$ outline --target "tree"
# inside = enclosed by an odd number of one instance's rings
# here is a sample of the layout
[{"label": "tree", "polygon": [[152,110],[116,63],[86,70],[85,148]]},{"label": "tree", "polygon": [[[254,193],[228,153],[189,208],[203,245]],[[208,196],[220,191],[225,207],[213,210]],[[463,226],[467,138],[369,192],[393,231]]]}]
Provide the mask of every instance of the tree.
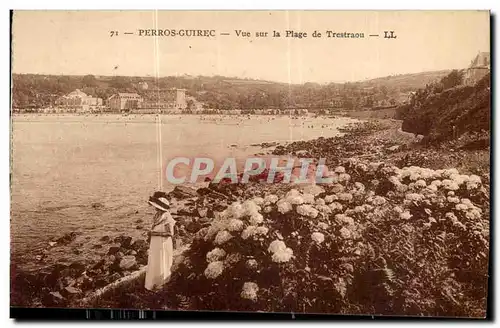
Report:
[{"label": "tree", "polygon": [[97,86],[97,81],[95,77],[96,76],[90,75],[85,75],[82,81],[84,86],[89,87],[93,87]]},{"label": "tree", "polygon": [[444,89],[447,89],[452,88],[461,84],[462,84],[463,76],[463,72],[458,70],[454,70],[451,72],[446,76],[442,78],[441,82],[443,86]]}]

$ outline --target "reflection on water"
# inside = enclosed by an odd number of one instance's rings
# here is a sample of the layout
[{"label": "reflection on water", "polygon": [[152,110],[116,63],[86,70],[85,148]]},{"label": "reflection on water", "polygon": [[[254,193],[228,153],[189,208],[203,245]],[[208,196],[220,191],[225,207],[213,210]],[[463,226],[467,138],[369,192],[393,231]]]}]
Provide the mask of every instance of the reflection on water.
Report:
[{"label": "reflection on water", "polygon": [[[248,118],[205,116],[163,116],[159,119],[154,116],[122,116],[118,115],[96,116],[45,116],[14,116],[12,124],[12,214],[11,221],[12,249],[14,253],[20,253],[46,243],[49,238],[74,230],[84,231],[86,236],[82,241],[88,242],[88,235],[100,235],[114,231],[126,232],[135,229],[134,223],[139,217],[149,222],[146,198],[159,187],[160,165],[158,160],[160,151],[163,166],[169,159],[178,156],[206,156],[216,160],[229,156],[241,158],[261,151],[250,144],[275,141],[285,142],[310,139],[321,136],[330,137],[337,133],[336,128],[352,121],[347,118],[308,118],[292,119],[288,117],[255,116]],[[157,143],[161,131],[161,148]],[[91,206],[97,202],[104,206]]]}]

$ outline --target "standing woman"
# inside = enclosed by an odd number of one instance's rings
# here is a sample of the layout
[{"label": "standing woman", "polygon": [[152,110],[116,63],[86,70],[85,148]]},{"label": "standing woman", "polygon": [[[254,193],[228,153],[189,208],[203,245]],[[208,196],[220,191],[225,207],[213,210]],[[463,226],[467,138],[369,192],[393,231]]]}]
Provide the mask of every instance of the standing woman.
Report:
[{"label": "standing woman", "polygon": [[175,221],[169,212],[169,202],[166,193],[162,192],[155,192],[153,196],[149,198],[148,202],[151,206],[155,207],[157,211],[154,217],[151,232],[150,244],[145,282],[145,288],[149,290],[153,290],[161,288],[171,274],[171,268],[173,261],[173,241]]}]

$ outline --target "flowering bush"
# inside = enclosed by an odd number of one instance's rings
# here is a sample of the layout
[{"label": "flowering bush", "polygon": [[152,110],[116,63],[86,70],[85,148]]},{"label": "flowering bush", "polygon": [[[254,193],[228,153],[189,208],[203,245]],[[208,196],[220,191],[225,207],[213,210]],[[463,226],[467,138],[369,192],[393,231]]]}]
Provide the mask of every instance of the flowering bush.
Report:
[{"label": "flowering bush", "polygon": [[268,194],[255,192],[255,197],[234,202],[216,216],[208,228],[199,231],[183,265],[173,274],[179,286],[190,286],[182,293],[187,293],[193,303],[193,309],[283,311],[287,312],[370,313],[428,315],[471,315],[471,305],[485,303],[487,282],[489,243],[489,201],[480,177],[462,175],[455,169],[435,170],[413,166],[400,168],[379,163],[364,163],[358,160],[349,160],[334,169],[335,183],[321,186],[322,190],[312,192],[295,189]]}]

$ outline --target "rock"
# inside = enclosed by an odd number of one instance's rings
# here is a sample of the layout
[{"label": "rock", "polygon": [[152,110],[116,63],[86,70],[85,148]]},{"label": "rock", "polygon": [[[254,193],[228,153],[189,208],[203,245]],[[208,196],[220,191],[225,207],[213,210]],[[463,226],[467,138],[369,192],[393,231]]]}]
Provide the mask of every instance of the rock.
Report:
[{"label": "rock", "polygon": [[116,259],[120,259],[123,258],[124,254],[122,251],[120,251],[115,254]]},{"label": "rock", "polygon": [[135,268],[136,266],[137,268],[137,261],[134,255],[127,255],[122,258],[119,265],[122,270],[130,270]]},{"label": "rock", "polygon": [[92,248],[95,249],[101,249],[103,246],[100,244],[95,244],[95,246],[94,244]]},{"label": "rock", "polygon": [[130,248],[138,252],[138,251],[143,250],[147,250],[148,246],[148,245],[146,241],[141,239],[138,239],[133,242]]},{"label": "rock", "polygon": [[130,250],[128,254],[129,255],[134,255],[134,256],[138,253],[134,250]]},{"label": "rock", "polygon": [[46,306],[50,306],[61,305],[65,303],[65,298],[58,292],[49,292],[48,294],[44,295],[42,300],[42,304]]},{"label": "rock", "polygon": [[110,237],[107,235],[106,235],[102,237],[101,236],[100,241],[105,242],[106,242],[110,241]]},{"label": "rock", "polygon": [[75,232],[70,232],[72,233],[68,233],[57,239],[56,242],[61,245],[66,245],[70,243],[75,240],[78,234]]},{"label": "rock", "polygon": [[197,209],[199,217],[203,218],[207,216],[208,210],[207,208],[199,208]]},{"label": "rock", "polygon": [[168,194],[178,199],[183,199],[195,197],[198,195],[195,189],[189,187],[183,186],[176,186],[173,191]]},{"label": "rock", "polygon": [[143,223],[143,220],[142,219],[138,219],[134,222],[136,223],[140,224],[138,223]]},{"label": "rock", "polygon": [[92,266],[92,270],[96,270],[100,269],[104,266],[106,261],[104,260],[106,259],[102,259],[97,262],[97,263]]},{"label": "rock", "polygon": [[118,253],[120,250],[120,246],[111,246],[109,249],[107,254],[110,255],[112,255]]},{"label": "rock", "polygon": [[38,262],[39,261],[43,260],[43,256],[41,255],[36,255],[35,258]]},{"label": "rock", "polygon": [[51,241],[50,243],[49,241],[49,246],[51,247],[55,247],[53,246],[57,245],[57,242],[53,241]]},{"label": "rock", "polygon": [[107,278],[108,283],[109,283],[113,282],[121,278],[121,275],[119,273],[115,272],[115,273],[108,277],[108,280]]},{"label": "rock", "polygon": [[142,230],[144,227],[141,225],[137,225],[136,228],[138,230]]},{"label": "rock", "polygon": [[70,298],[75,296],[81,293],[81,290],[77,288],[70,286],[68,286],[61,290],[62,295],[65,297]]},{"label": "rock", "polygon": [[85,273],[86,266],[82,263],[78,262],[74,262],[67,268],[70,270],[70,274],[72,277],[76,277],[81,275],[84,271]]},{"label": "rock", "polygon": [[399,150],[400,146],[399,145],[395,145],[391,147],[388,147],[387,150],[391,152],[397,152],[395,151]]},{"label": "rock", "polygon": [[82,253],[83,252],[79,249],[75,248],[72,250],[75,255],[78,255]]},{"label": "rock", "polygon": [[112,240],[116,243],[118,243],[122,246],[120,247],[126,248],[130,247],[132,239],[132,237],[124,235],[121,235]]},{"label": "rock", "polygon": [[148,254],[147,250],[142,250],[137,252],[136,259],[139,264],[146,265],[148,262]]},{"label": "rock", "polygon": [[178,215],[191,216],[198,216],[198,214],[195,208],[193,207],[183,207],[185,208],[178,209],[177,213]]},{"label": "rock", "polygon": [[94,209],[100,209],[104,207],[105,206],[101,203],[97,202],[96,203],[92,203],[91,206]]}]

